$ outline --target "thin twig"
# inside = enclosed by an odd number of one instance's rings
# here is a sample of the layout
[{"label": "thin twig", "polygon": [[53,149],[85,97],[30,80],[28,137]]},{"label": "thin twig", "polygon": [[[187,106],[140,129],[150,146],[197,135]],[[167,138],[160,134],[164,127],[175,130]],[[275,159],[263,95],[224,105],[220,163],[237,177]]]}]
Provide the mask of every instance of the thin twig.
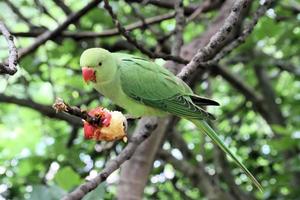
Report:
[{"label": "thin twig", "polygon": [[71,132],[70,130],[70,135],[66,144],[67,149],[68,148],[71,148],[73,146],[74,142],[74,141],[77,137],[78,136],[79,128],[78,126],[73,126]]},{"label": "thin twig", "polygon": [[230,72],[226,67],[220,65],[216,65],[212,68],[212,72],[217,74],[221,76],[227,81],[235,88],[243,94],[247,99],[253,103],[254,107],[263,117],[267,117],[268,116],[268,112],[263,103],[263,97],[252,88],[248,85],[241,79],[237,76]]},{"label": "thin twig", "polygon": [[17,49],[14,43],[14,38],[10,33],[5,25],[1,20],[0,23],[0,30],[2,34],[5,38],[8,44],[9,54],[8,60],[8,64],[6,63],[0,63],[0,74],[7,74],[12,75],[16,73],[17,71],[17,67],[15,66],[19,63],[17,61],[18,59],[18,54]]},{"label": "thin twig", "polygon": [[[152,32],[153,35],[159,35],[159,33],[157,32],[150,26],[149,25],[146,21],[146,20],[142,14],[141,12],[140,14],[140,10],[136,8],[133,4],[129,4],[130,8],[131,7],[133,15],[134,15],[141,20],[142,24],[142,28],[141,26],[142,30],[143,30],[147,29],[151,31],[149,32]],[[126,26],[123,27],[126,29]],[[172,14],[174,15],[173,11]]]},{"label": "thin twig", "polygon": [[[245,42],[246,38],[250,35],[258,21],[265,13],[266,11],[271,5],[274,0],[266,0],[257,10],[254,14],[253,16],[254,16],[251,22],[246,25],[241,35],[234,40],[228,45],[226,46],[213,57],[213,59],[202,62],[198,62],[198,65],[191,65],[192,60],[178,75],[179,77],[184,79],[185,77],[185,73],[187,74],[191,73],[196,70],[197,67],[207,67],[216,65],[222,58],[229,54],[232,50],[236,48],[240,45]],[[220,41],[224,40],[224,36],[220,35],[218,39],[216,36],[217,32],[215,35],[207,46],[220,44]],[[232,28],[233,27],[229,25],[229,26],[225,23],[223,27],[220,29],[219,34],[220,34],[224,33],[224,28],[226,32],[231,32]],[[204,51],[199,51],[196,56],[199,55],[199,60],[200,58],[202,53],[206,52]],[[205,59],[205,57],[209,57],[208,53],[206,56],[202,54],[202,59],[206,60]],[[242,3],[240,3],[240,6],[236,8],[242,7]],[[230,15],[227,19],[229,22],[229,20]],[[234,11],[232,10],[232,12],[236,12]],[[232,19],[234,18],[233,16]],[[211,48],[213,47],[208,47]]]},{"label": "thin twig", "polygon": [[[185,23],[186,24],[190,23],[191,22],[198,16],[205,11],[207,11],[211,9],[209,8],[213,8],[218,5],[215,3],[216,4],[211,4],[211,2],[212,1],[208,0],[203,3],[204,4],[199,5],[197,9],[186,18]],[[175,33],[175,29],[171,31],[166,35],[164,36],[159,39],[160,41],[164,41],[171,37]],[[183,8],[184,10],[184,7]]]},{"label": "thin twig", "polygon": [[2,93],[2,95],[0,92],[0,102],[3,103],[10,103],[15,104],[19,106],[23,106],[34,110],[41,113],[43,115],[52,118],[66,121],[67,122],[74,126],[83,126],[82,120],[79,119],[79,118],[72,115],[69,115],[63,112],[59,113],[55,112],[55,110],[50,106],[37,103],[30,99],[22,99],[11,96],[7,96]]},{"label": "thin twig", "polygon": [[35,42],[30,46],[26,48],[21,49],[19,52],[19,59],[20,59],[34,51],[40,46],[49,40],[56,37],[57,36],[65,29],[71,24],[78,20],[89,11],[98,5],[101,1],[102,0],[93,0],[80,10],[76,12],[71,14],[64,22],[57,26],[54,30],[45,32],[36,38]]},{"label": "thin twig", "polygon": [[[188,24],[193,21],[196,17],[200,15],[201,13],[206,12],[213,8],[217,7],[220,3],[221,2],[212,2],[209,0],[207,0],[200,5],[199,5],[197,9],[186,18],[185,23],[186,24]],[[168,39],[173,35],[175,34],[176,29],[175,29],[171,31],[166,35],[162,36],[157,40],[160,41],[162,43]],[[184,10],[184,7],[183,8]]]},{"label": "thin twig", "polygon": [[[175,28],[171,33],[166,36],[169,36],[174,35],[173,37],[173,41],[171,49],[171,54],[174,56],[180,56],[181,48],[183,44],[183,34],[185,23],[184,8],[182,0],[176,0],[175,3],[174,7],[175,11],[175,16],[176,24]],[[172,65],[168,66],[168,70],[175,74],[178,73],[179,69],[180,68],[178,63],[173,63]],[[168,37],[164,38],[167,39],[167,38]]]},{"label": "thin twig", "polygon": [[176,18],[175,16],[176,22],[174,40],[174,44],[172,47],[172,55],[177,56],[181,55],[180,54],[181,47],[183,44],[183,31],[185,24],[184,8],[182,0],[178,0],[175,2],[175,6]]},{"label": "thin twig", "polygon": [[[166,0],[126,0],[128,3],[137,2],[141,3],[145,5],[146,4],[151,4],[160,7],[170,9],[174,9],[174,1]],[[197,8],[197,6],[195,5],[190,5],[184,8],[185,15],[186,14],[188,15],[194,12]]]},{"label": "thin twig", "polygon": [[58,6],[62,9],[66,16],[67,14],[67,16],[70,15],[72,12],[72,10],[65,4],[63,0],[53,0],[56,4]]},{"label": "thin twig", "polygon": [[[80,10],[68,16],[68,17],[64,22],[57,26],[54,30],[50,31],[50,30],[45,32],[37,37],[34,43],[28,47],[20,49],[19,51],[18,58],[19,60],[36,50],[39,47],[47,41],[52,39],[56,37],[57,36],[71,24],[77,21],[84,15],[99,4],[102,1],[100,0],[93,0]],[[2,63],[0,63],[0,66],[5,65]]]},{"label": "thin twig", "polygon": [[31,28],[36,26],[32,23],[31,23],[30,19],[26,18],[19,10],[19,8],[18,8],[13,4],[11,0],[5,0],[5,2],[8,6],[13,12],[15,14]]},{"label": "thin twig", "polygon": [[[111,29],[105,30],[101,32],[81,31],[75,32],[68,31],[64,31],[59,34],[59,36],[64,37],[69,37],[75,39],[90,39],[102,37],[107,37],[114,36],[120,34],[118,28],[115,28]],[[172,18],[175,16],[175,12],[172,12],[168,13],[152,17],[145,19],[145,22],[148,26],[153,25]],[[37,31],[23,32],[14,32],[12,33],[16,36],[23,37],[36,37],[43,33],[43,31],[41,30],[35,30]],[[127,30],[125,31],[131,31],[140,28],[144,26],[143,22],[139,21],[130,24],[123,27]]]},{"label": "thin twig", "polygon": [[196,10],[195,10],[187,17],[186,22],[187,23],[191,22],[192,21],[201,14],[206,11],[207,11],[208,8],[212,8],[217,7],[220,3],[220,1],[215,1],[207,0],[202,3],[202,4],[198,6]]},{"label": "thin twig", "polygon": [[[59,35],[59,36],[64,37],[69,37],[75,39],[90,39],[102,37],[107,37],[114,36],[120,34],[118,28],[115,28],[111,29],[105,30],[101,32],[81,31],[76,32],[66,31],[62,31]],[[140,28],[144,27],[146,25],[148,26],[153,25],[172,18],[176,15],[173,11],[168,13],[152,17],[146,18],[145,21],[145,25],[142,21],[138,21],[128,25],[123,26],[125,27],[126,31],[131,31]],[[45,32],[42,30],[33,30],[35,31],[23,32],[12,32],[13,35],[17,37],[36,37],[40,35]],[[207,12],[219,6],[220,4],[221,3],[208,4],[204,2],[200,7],[201,7],[202,12]],[[164,40],[168,38],[172,35],[174,31],[171,31],[168,35],[164,36],[161,40]],[[199,6],[198,9],[194,11],[199,13]],[[188,22],[192,19],[188,20],[187,18],[187,22]],[[54,0],[57,1],[62,1],[60,0]]]},{"label": "thin twig", "polygon": [[[157,41],[156,46],[154,52],[159,52],[165,47],[163,47],[165,40],[164,38],[168,39],[170,37],[162,35],[164,34],[162,33],[164,32],[160,32],[156,30],[150,26],[146,23],[146,20],[142,14],[139,9],[136,8],[133,4],[129,4],[129,5],[132,9],[132,13],[138,18],[140,19],[143,25],[141,28],[143,31],[147,29],[148,30],[149,30],[156,39]],[[173,12],[172,12],[173,14],[175,13]]]},{"label": "thin twig", "polygon": [[34,0],[35,3],[37,7],[40,11],[40,12],[45,14],[50,17],[50,18],[56,22],[58,22],[56,18],[54,17],[53,16],[48,10],[40,1],[41,0]]},{"label": "thin twig", "polygon": [[221,50],[212,60],[206,63],[208,65],[215,64],[219,62],[222,58],[229,54],[232,50],[236,48],[240,45],[245,42],[246,39],[252,32],[259,19],[264,15],[266,11],[271,5],[273,1],[274,0],[266,0],[257,10],[254,14],[253,16],[254,16],[251,22],[246,25],[241,35],[238,37],[228,45]]},{"label": "thin twig", "polygon": [[198,52],[193,58],[181,71],[177,76],[182,79],[186,79],[187,76],[192,73],[195,72],[198,67],[205,62],[208,61],[216,55],[221,48],[225,45],[232,30],[236,28],[239,24],[238,22],[242,15],[249,5],[249,0],[240,0],[236,2],[235,2],[233,7],[229,15],[226,19],[224,24],[220,29],[220,30],[213,35],[210,41],[204,48],[199,50]]},{"label": "thin twig", "polygon": [[99,117],[93,117],[88,114],[86,110],[82,110],[78,107],[74,106],[71,106],[63,101],[63,100],[59,98],[58,97],[53,105],[53,107],[56,111],[57,112],[65,112],[71,115],[73,115],[79,117],[84,120],[88,122],[89,124],[93,124],[98,126],[101,125],[101,118]]},{"label": "thin twig", "polygon": [[114,22],[117,27],[119,31],[127,40],[143,53],[150,57],[151,58],[162,58],[167,60],[171,60],[176,62],[184,64],[188,63],[188,61],[182,58],[175,56],[164,54],[159,53],[155,53],[147,49],[134,38],[130,36],[129,32],[123,27],[117,18],[116,14],[113,12],[112,8],[109,4],[108,0],[104,0],[104,6],[105,8],[109,13]]}]

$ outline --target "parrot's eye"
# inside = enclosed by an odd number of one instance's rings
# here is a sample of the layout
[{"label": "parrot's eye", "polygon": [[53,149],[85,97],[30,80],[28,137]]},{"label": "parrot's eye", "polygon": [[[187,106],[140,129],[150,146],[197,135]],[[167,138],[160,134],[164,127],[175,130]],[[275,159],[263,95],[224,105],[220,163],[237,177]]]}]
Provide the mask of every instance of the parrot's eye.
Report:
[{"label": "parrot's eye", "polygon": [[102,64],[102,62],[99,62],[98,65],[101,66]]}]

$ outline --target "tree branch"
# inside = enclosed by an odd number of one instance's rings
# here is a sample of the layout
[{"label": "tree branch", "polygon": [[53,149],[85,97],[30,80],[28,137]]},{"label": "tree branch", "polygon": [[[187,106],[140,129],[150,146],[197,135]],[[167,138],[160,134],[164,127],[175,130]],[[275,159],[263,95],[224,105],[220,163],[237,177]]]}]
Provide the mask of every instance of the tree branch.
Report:
[{"label": "tree branch", "polygon": [[174,44],[172,47],[172,55],[177,56],[181,55],[180,54],[181,47],[183,44],[183,34],[185,23],[185,19],[184,15],[183,4],[182,0],[176,0],[175,5],[175,14],[176,24],[175,29]]},{"label": "tree branch", "polygon": [[[245,42],[246,38],[250,35],[258,21],[265,13],[267,9],[272,5],[273,0],[266,0],[257,10],[254,14],[254,16],[251,22],[246,25],[241,35],[234,40],[228,45],[224,47],[221,51],[217,52],[211,60],[208,59],[207,61],[203,62],[203,61],[198,63],[198,66],[203,67],[208,67],[216,64],[224,57],[229,54],[232,50],[236,48],[240,45]],[[197,67],[193,66],[194,67],[190,66],[190,69],[183,69],[187,71],[191,69],[191,72],[195,71]],[[231,26],[227,27],[226,31],[231,32]],[[181,75],[178,76],[184,76],[184,72],[182,69]],[[219,38],[222,39],[222,38],[223,37]],[[215,42],[218,43],[218,41]]]},{"label": "tree branch", "polygon": [[57,36],[65,29],[71,24],[77,21],[78,20],[89,11],[98,5],[101,1],[102,0],[93,0],[80,10],[76,12],[71,14],[64,22],[57,26],[54,30],[50,31],[47,31],[40,35],[31,46],[19,50],[19,59],[20,59],[34,51],[48,40],[55,38]]},{"label": "tree branch", "polygon": [[68,148],[71,148],[74,143],[74,141],[77,137],[79,131],[79,127],[77,126],[73,126],[71,131],[70,134],[70,135],[66,144],[67,149]]},{"label": "tree branch", "polygon": [[236,48],[240,45],[245,42],[246,39],[252,32],[259,19],[265,14],[266,10],[270,7],[273,0],[266,0],[257,10],[254,14],[253,16],[254,16],[251,22],[246,25],[241,35],[238,37],[228,45],[221,50],[208,64],[215,64],[219,62],[222,58],[229,54],[232,50]]},{"label": "tree branch", "polygon": [[238,26],[239,26],[239,21],[244,12],[247,10],[250,2],[247,0],[238,0],[234,5],[229,15],[226,19],[225,22],[218,32],[216,32],[210,40],[210,42],[202,49],[198,51],[198,52],[193,58],[182,70],[177,76],[181,78],[182,79],[186,79],[187,76],[192,73],[195,72],[200,63],[203,62],[207,61],[215,56],[221,48],[225,46],[228,41],[230,33],[230,32]]},{"label": "tree branch", "polygon": [[50,17],[50,18],[56,22],[58,22],[56,18],[52,16],[52,15],[48,10],[40,1],[41,0],[34,0],[35,3],[37,7],[40,11],[40,12],[45,14]]},{"label": "tree branch", "polygon": [[42,114],[51,118],[55,118],[58,119],[63,120],[75,126],[83,126],[83,124],[81,120],[77,117],[63,113],[58,113],[50,106],[45,105],[41,104],[35,102],[30,99],[20,99],[15,97],[9,96],[3,95],[5,94],[0,94],[0,102],[7,103],[11,103],[26,107],[30,108]]},{"label": "tree branch", "polygon": [[[19,50],[18,58],[19,60],[21,59],[32,52],[36,50],[36,49],[47,41],[56,37],[57,36],[65,29],[71,24],[78,20],[89,11],[99,4],[102,1],[100,0],[93,0],[80,10],[76,12],[71,14],[64,22],[59,25],[52,31],[47,31],[42,34],[38,36],[34,43],[30,46]],[[4,63],[0,63],[0,66],[4,66],[6,64]],[[9,73],[16,73],[13,71]]]},{"label": "tree branch", "polygon": [[266,109],[269,111],[266,120],[271,124],[278,124],[284,126],[285,126],[285,119],[278,105],[275,100],[276,100],[276,95],[272,87],[271,82],[265,70],[264,71],[264,66],[260,65],[255,65],[254,68],[256,75],[258,79],[260,88],[263,95],[263,102],[262,104],[266,105]]},{"label": "tree branch", "polygon": [[[174,3],[173,1],[165,0],[149,0],[145,2],[147,3],[145,4],[150,4],[160,7],[169,9],[173,9],[174,7]],[[196,5],[191,5],[184,8],[184,13],[187,14],[191,14],[196,10],[198,6]],[[143,3],[143,0],[125,0],[128,2],[134,2]]]},{"label": "tree branch", "polygon": [[[190,23],[192,21],[202,13],[205,12],[209,11],[211,9],[219,7],[221,4],[222,3],[218,0],[213,1],[209,0],[205,0],[201,5],[199,5],[197,9],[193,12],[186,18],[185,23],[186,24]],[[176,29],[174,29],[166,35],[162,36],[157,40],[163,43],[175,33]],[[181,8],[184,9],[184,8],[185,7]]]},{"label": "tree branch", "polygon": [[117,18],[116,14],[113,12],[112,8],[109,4],[109,2],[108,0],[104,0],[104,6],[105,8],[109,13],[114,22],[118,29],[121,34],[132,44],[143,53],[150,57],[151,58],[162,58],[167,60],[171,60],[179,63],[183,63],[185,64],[189,62],[179,57],[166,54],[159,53],[155,53],[147,49],[134,38],[130,36],[129,32],[123,27]]},{"label": "tree branch", "polygon": [[176,183],[181,181],[180,180],[182,179],[176,176],[174,176],[170,181],[172,184],[176,192],[180,194],[181,199],[188,200],[192,200],[192,198],[188,196],[185,186],[178,187],[180,186],[177,186],[181,184],[176,185],[178,184]]},{"label": "tree branch", "polygon": [[62,99],[59,98],[58,97],[52,107],[57,111],[55,112],[65,112],[71,115],[73,115],[85,120],[86,121],[91,124],[93,124],[99,126],[101,122],[101,118],[99,117],[94,117],[90,116],[86,110],[82,110],[78,107],[74,106],[71,106],[64,102]]},{"label": "tree branch", "polygon": [[296,76],[296,77],[300,77],[300,68],[299,68],[295,66],[291,63],[287,61],[274,58],[273,59],[270,63],[276,66],[281,70],[286,71]]},{"label": "tree branch", "polygon": [[18,54],[17,49],[15,45],[13,40],[14,40],[13,36],[10,33],[5,25],[1,20],[0,23],[0,30],[2,34],[5,38],[8,44],[9,54],[8,60],[8,64],[6,63],[0,63],[0,74],[7,74],[12,75],[16,73],[17,71],[17,67],[15,66],[19,63],[17,62],[18,58]]},{"label": "tree branch", "polygon": [[57,6],[59,6],[62,10],[67,16],[71,14],[72,12],[72,10],[63,2],[65,1],[59,0],[53,0]]},{"label": "tree branch", "polygon": [[138,121],[140,122],[136,125],[141,128],[140,131],[135,133],[132,138],[130,138],[129,142],[120,154],[115,158],[109,161],[101,173],[100,173],[94,178],[88,182],[84,183],[77,188],[72,192],[63,198],[63,200],[75,200],[83,198],[86,194],[97,187],[101,182],[105,181],[108,176],[113,172],[119,168],[122,163],[131,158],[131,157],[139,145],[147,139],[156,127],[157,122],[156,118],[145,117]]},{"label": "tree branch", "polygon": [[15,14],[31,28],[35,27],[35,25],[31,23],[31,21],[24,16],[19,10],[12,2],[11,0],[5,0],[5,2],[8,6],[13,12]]},{"label": "tree branch", "polygon": [[185,177],[189,178],[193,184],[199,188],[205,195],[207,199],[218,199],[231,200],[232,196],[229,194],[225,192],[213,182],[213,178],[206,173],[204,167],[199,163],[198,167],[192,166],[189,162],[184,159],[180,160],[177,159],[173,156],[167,151],[162,149],[159,153],[159,157],[169,163],[177,170],[181,171]]},{"label": "tree branch", "polygon": [[206,11],[208,7],[209,8],[215,8],[219,6],[220,4],[221,6],[222,1],[218,0],[206,0],[200,5],[196,7],[198,8],[194,10],[186,20],[186,23],[188,23],[192,21],[202,13]]},{"label": "tree branch", "polygon": [[[90,39],[104,37],[108,37],[118,35],[120,34],[118,28],[114,28],[112,29],[105,30],[101,32],[82,31],[80,32],[62,31],[59,35],[59,36],[64,37],[69,37],[73,39]],[[152,17],[145,19],[145,23],[148,25],[153,25],[172,18],[175,16],[174,12],[170,12],[170,13],[160,15]],[[23,37],[36,37],[43,33],[43,31],[41,30],[34,30],[36,31],[26,32],[14,32],[12,33],[16,36]],[[138,21],[123,27],[127,30],[125,31],[131,31],[140,28],[142,28],[144,25],[142,21]]]},{"label": "tree branch", "polygon": [[263,99],[261,95],[257,93],[254,89],[245,84],[243,80],[240,79],[229,71],[229,70],[224,67],[220,65],[215,65],[212,69],[211,67],[212,72],[219,75],[227,81],[235,88],[242,93],[245,97],[253,103],[254,107],[255,108],[259,111],[258,112],[262,114],[262,116],[266,117],[268,116],[268,112],[264,106],[263,101]]}]

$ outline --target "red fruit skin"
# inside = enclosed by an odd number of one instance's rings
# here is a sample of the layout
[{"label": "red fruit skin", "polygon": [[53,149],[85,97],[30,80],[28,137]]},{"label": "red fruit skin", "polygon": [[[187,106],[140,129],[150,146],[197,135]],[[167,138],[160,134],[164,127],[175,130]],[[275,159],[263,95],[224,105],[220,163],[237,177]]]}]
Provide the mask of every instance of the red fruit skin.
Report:
[{"label": "red fruit skin", "polygon": [[89,124],[88,122],[84,121],[84,135],[85,139],[93,139],[94,135],[94,131],[95,132],[97,128]]},{"label": "red fruit skin", "polygon": [[100,126],[98,127],[94,125],[89,124],[88,122],[84,121],[84,135],[85,139],[94,139],[99,140],[101,133],[101,129],[103,126],[108,127],[110,124],[112,116],[111,115],[109,112],[100,107],[98,107],[89,111],[88,114],[93,117],[100,117],[101,119],[101,128]]},{"label": "red fruit skin", "polygon": [[96,115],[101,116],[102,116],[103,110],[101,107],[97,107],[97,108],[92,109],[87,113],[93,117],[98,116]]},{"label": "red fruit skin", "polygon": [[108,127],[110,124],[112,116],[111,115],[109,112],[100,107],[96,107],[98,108],[95,108],[89,111],[88,114],[94,117],[98,116],[99,117],[101,118],[101,122],[102,126]]},{"label": "red fruit skin", "polygon": [[99,140],[101,135],[101,133],[100,128],[97,128],[94,132],[94,139]]}]

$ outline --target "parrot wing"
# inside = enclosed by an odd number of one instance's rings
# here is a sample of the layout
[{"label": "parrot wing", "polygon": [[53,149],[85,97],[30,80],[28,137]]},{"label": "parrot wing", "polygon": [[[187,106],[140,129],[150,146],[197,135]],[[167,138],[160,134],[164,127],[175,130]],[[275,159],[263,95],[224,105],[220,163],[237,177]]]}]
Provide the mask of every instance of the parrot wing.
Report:
[{"label": "parrot wing", "polygon": [[[180,79],[179,79],[166,69],[154,63],[141,58],[131,57],[127,56],[127,57],[119,59],[118,66],[121,72],[121,76],[120,76],[122,88],[125,94],[137,101],[144,104],[185,118],[196,119],[215,119],[214,116],[202,109],[200,107],[193,103],[192,98],[198,99],[201,98],[193,94],[190,88],[183,84]],[[205,99],[203,105],[207,105],[209,100]]]},{"label": "parrot wing", "polygon": [[245,173],[260,190],[263,190],[260,184],[245,166],[239,160],[236,155],[231,152],[230,150],[219,137],[216,132],[211,129],[208,124],[201,119],[214,119],[214,116],[200,108],[198,105],[218,105],[217,102],[194,95],[189,87],[168,71],[152,62],[138,58],[130,57],[128,56],[119,60],[118,66],[121,71],[120,79],[122,88],[125,94],[137,101],[146,105],[163,110],[181,117],[191,120],[200,130],[208,135],[225,153],[231,157],[234,161]]}]

